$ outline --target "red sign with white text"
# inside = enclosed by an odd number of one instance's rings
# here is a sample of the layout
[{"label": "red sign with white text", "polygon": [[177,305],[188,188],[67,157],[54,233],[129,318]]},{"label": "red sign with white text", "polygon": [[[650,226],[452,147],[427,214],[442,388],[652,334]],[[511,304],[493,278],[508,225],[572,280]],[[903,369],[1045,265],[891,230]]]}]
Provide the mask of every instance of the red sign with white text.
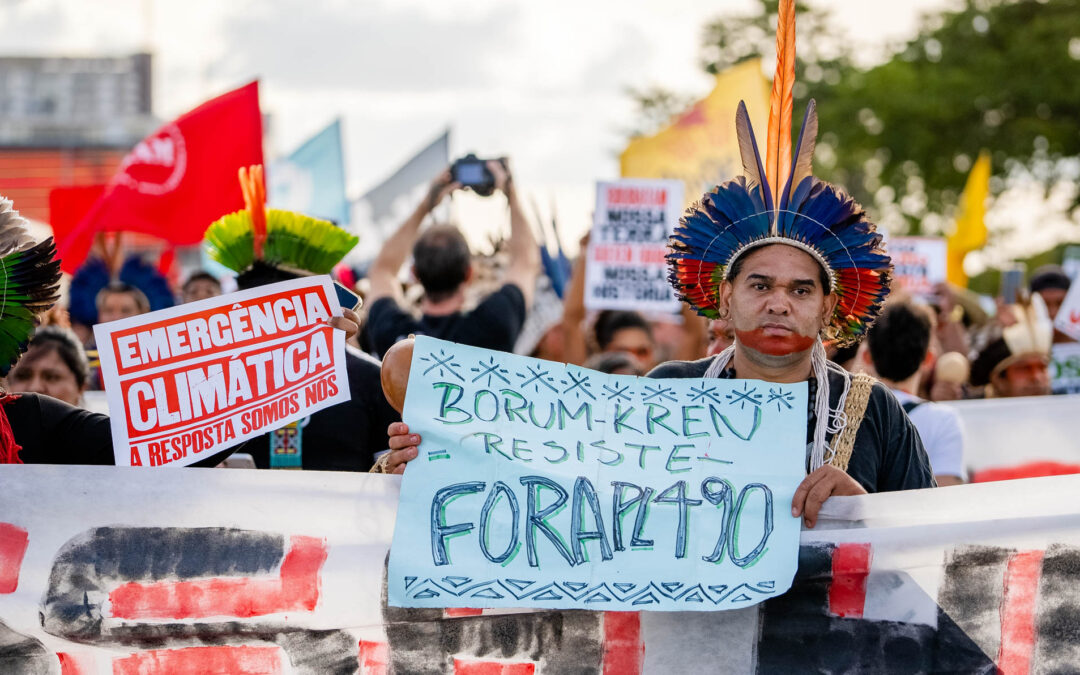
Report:
[{"label": "red sign with white text", "polygon": [[94,326],[111,414],[116,464],[136,466],[184,466],[349,398],[344,351],[344,334],[327,325],[331,316],[340,311],[329,277],[321,276],[284,282],[118,321]]}]

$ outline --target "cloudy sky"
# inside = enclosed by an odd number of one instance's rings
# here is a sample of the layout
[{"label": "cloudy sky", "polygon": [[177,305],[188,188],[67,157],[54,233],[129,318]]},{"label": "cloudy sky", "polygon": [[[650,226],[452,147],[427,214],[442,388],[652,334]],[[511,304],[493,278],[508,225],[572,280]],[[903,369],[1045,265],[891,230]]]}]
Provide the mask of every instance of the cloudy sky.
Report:
[{"label": "cloudy sky", "polygon": [[[616,177],[624,130],[633,124],[633,109],[624,88],[660,84],[679,91],[705,95],[711,83],[697,65],[700,29],[707,19],[748,8],[749,0],[542,0],[113,0],[0,0],[3,54],[120,54],[150,47],[155,55],[155,112],[169,119],[214,95],[257,77],[261,79],[263,109],[272,115],[271,152],[286,153],[338,115],[343,117],[350,192],[359,195],[449,126],[452,154],[511,155],[520,186],[530,188],[545,206],[554,194],[562,219],[569,231],[585,228],[595,180]],[[871,60],[886,42],[904,40],[914,33],[920,12],[954,4],[957,0],[907,0],[902,3],[860,0],[815,0],[829,9]]]}]

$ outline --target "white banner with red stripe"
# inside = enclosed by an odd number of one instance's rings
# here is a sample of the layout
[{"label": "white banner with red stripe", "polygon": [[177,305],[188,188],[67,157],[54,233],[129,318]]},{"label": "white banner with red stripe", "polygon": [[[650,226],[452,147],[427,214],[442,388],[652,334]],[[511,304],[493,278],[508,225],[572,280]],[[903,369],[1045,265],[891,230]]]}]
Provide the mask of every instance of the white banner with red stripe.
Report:
[{"label": "white banner with red stripe", "polygon": [[[833,672],[1028,672],[1067,669],[1080,658],[1080,514],[1075,506],[1080,476],[1066,476],[829,500],[818,529],[803,532],[799,571],[791,591],[753,608],[727,612],[628,612],[402,609],[385,603],[385,563],[394,527],[399,479],[363,474],[192,469],[164,474],[112,467],[0,466],[0,673],[159,675],[177,673],[456,673],[474,675],[545,673],[786,672],[813,670]],[[665,585],[658,589],[624,588],[627,595],[663,592],[675,597],[688,589]],[[446,594],[466,594],[470,583],[455,578],[440,582]],[[575,592],[555,584],[553,593]]]}]

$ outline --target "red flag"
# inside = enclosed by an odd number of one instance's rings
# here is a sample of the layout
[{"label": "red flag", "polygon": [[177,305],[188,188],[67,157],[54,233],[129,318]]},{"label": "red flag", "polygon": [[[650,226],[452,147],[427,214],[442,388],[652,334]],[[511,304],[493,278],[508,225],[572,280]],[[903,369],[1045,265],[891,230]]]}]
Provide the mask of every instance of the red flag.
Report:
[{"label": "red flag", "polygon": [[244,204],[237,177],[239,167],[263,163],[262,142],[262,124],[258,101],[258,83],[254,82],[207,102],[162,127],[139,143],[124,159],[100,198],[67,236],[56,238],[63,271],[74,272],[84,260],[98,231],[128,231],[149,234],[175,245],[191,245],[200,242],[208,225],[222,215],[243,208]]},{"label": "red flag", "polygon": [[49,223],[53,230],[54,239],[58,242],[67,241],[77,226],[90,211],[105,192],[107,186],[102,184],[61,187],[52,189],[49,194]]}]

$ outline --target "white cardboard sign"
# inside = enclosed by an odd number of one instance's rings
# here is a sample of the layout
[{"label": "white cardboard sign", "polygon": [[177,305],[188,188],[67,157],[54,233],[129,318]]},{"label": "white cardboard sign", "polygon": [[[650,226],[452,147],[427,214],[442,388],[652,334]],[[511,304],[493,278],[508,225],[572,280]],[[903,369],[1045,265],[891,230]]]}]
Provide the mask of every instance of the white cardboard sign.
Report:
[{"label": "white cardboard sign", "polygon": [[893,278],[899,287],[913,295],[926,297],[932,294],[935,286],[946,280],[946,243],[943,238],[929,237],[893,237],[888,240],[888,250],[894,266]]},{"label": "white cardboard sign", "polygon": [[318,276],[287,281],[99,325],[94,328],[110,412],[116,465],[153,467],[189,465],[229,447],[350,398],[345,366],[344,333],[328,326],[328,319],[341,311],[329,276]]},{"label": "white cardboard sign", "polygon": [[590,243],[587,251],[585,304],[588,309],[611,309],[668,312],[677,311],[679,304],[668,281],[666,257],[668,240],[682,212],[684,186],[682,182],[670,180],[624,179],[617,181],[598,183],[596,208]]}]

